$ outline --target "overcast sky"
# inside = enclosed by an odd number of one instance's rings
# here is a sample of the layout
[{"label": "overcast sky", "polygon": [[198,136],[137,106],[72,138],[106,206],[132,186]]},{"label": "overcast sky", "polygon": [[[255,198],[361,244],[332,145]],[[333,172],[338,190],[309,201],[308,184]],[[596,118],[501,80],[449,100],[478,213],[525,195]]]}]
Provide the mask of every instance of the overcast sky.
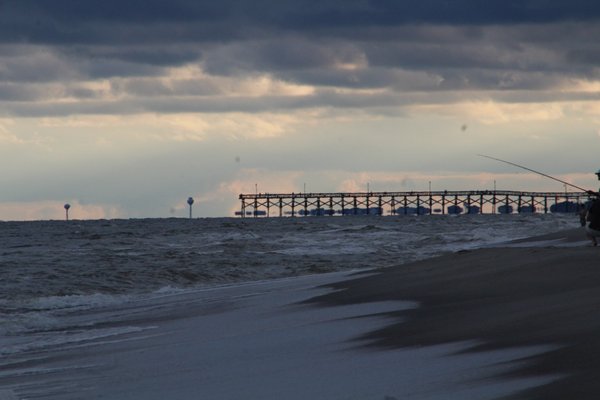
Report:
[{"label": "overcast sky", "polygon": [[587,0],[554,1],[462,0],[318,0],[218,0],[0,0],[0,221],[64,218],[63,203],[70,202],[72,218],[186,217],[188,196],[195,197],[195,217],[230,216],[239,206],[238,193],[303,191],[335,191],[358,190],[427,190],[430,181],[434,190],[490,189],[496,180],[498,189],[564,191],[562,184],[477,156],[478,152],[520,163],[585,187],[598,188],[595,172],[600,165],[600,3]]}]

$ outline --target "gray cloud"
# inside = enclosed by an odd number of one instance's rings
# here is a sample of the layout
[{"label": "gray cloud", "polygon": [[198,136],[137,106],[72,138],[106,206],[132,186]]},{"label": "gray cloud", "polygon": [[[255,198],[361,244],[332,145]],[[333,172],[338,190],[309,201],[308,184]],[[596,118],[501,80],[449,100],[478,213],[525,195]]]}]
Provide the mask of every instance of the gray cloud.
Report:
[{"label": "gray cloud", "polygon": [[[473,0],[404,2],[384,0],[296,2],[227,0],[218,2],[183,0],[79,1],[6,0],[0,3],[0,68],[0,99],[4,115],[33,116],[83,114],[124,114],[142,112],[189,112],[262,111],[317,107],[363,108],[398,107],[418,100],[432,104],[450,102],[480,92],[503,101],[547,100],[547,91],[562,87],[571,79],[595,79],[599,78],[600,48],[595,38],[600,35],[600,6],[586,1],[492,1],[482,4]],[[267,75],[287,83],[315,86],[316,94],[301,96],[229,97],[211,76],[247,79]],[[188,65],[200,67],[210,76],[168,81],[168,69]],[[374,93],[339,94],[331,89],[377,89]],[[562,97],[588,98],[589,94],[563,93]],[[107,82],[108,88],[92,88],[89,82]],[[64,103],[61,97],[82,101]]]},{"label": "gray cloud", "polygon": [[[94,99],[92,94],[86,93],[91,99],[84,101],[58,102],[25,102],[17,96],[11,101],[4,102],[0,116],[35,117],[57,116],[62,117],[79,114],[98,115],[126,115],[144,113],[222,113],[235,112],[252,113],[277,112],[319,108],[329,108],[371,110],[372,113],[399,114],[399,108],[416,104],[445,105],[468,100],[483,101],[494,99],[499,102],[516,103],[583,101],[600,101],[600,93],[592,92],[585,93],[564,91],[558,92],[548,90],[536,92],[524,90],[503,90],[489,91],[484,94],[474,91],[396,92],[349,94],[339,93],[331,90],[321,89],[314,94],[305,96],[262,96],[258,98],[251,96],[237,96],[233,98],[221,96],[175,97],[153,97],[125,98],[117,100],[104,100]],[[156,94],[155,89],[142,87],[136,91],[140,96]],[[28,97],[35,98],[35,92]]]}]

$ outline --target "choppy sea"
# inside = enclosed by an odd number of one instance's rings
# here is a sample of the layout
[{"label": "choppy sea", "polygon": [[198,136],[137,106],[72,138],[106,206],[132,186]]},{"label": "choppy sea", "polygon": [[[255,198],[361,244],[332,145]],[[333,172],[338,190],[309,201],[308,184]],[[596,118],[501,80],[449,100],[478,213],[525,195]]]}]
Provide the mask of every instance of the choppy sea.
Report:
[{"label": "choppy sea", "polygon": [[54,343],[58,337],[74,333],[69,330],[73,315],[81,315],[143,299],[160,298],[167,294],[240,283],[338,271],[390,267],[448,252],[474,248],[578,226],[579,221],[576,215],[538,215],[383,216],[370,216],[236,219],[230,218],[198,219],[161,219],[68,221],[0,222],[0,351],[0,358]]}]

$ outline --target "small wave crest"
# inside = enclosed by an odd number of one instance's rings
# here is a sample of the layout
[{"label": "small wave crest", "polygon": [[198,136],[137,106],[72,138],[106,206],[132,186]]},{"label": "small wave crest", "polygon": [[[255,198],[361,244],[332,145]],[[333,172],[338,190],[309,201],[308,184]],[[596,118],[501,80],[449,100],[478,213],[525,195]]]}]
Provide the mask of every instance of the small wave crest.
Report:
[{"label": "small wave crest", "polygon": [[51,330],[61,329],[64,323],[61,322],[62,317],[69,314],[74,314],[90,310],[121,305],[131,300],[134,296],[128,295],[110,295],[98,293],[87,295],[48,296],[13,302],[9,302],[5,300],[0,301],[0,308],[4,315],[4,320],[0,328],[0,334],[7,335],[15,335],[28,332],[41,332]]},{"label": "small wave crest", "polygon": [[77,346],[92,341],[125,335],[125,334],[138,333],[150,329],[155,329],[155,326],[140,327],[136,326],[126,326],[122,327],[115,327],[96,329],[80,329],[77,331],[72,331],[67,334],[58,335],[52,334],[37,334],[32,340],[23,342],[15,342],[11,345],[6,345],[0,348],[0,356],[6,356],[26,352],[37,351],[59,346],[64,347],[67,345],[71,347]]}]

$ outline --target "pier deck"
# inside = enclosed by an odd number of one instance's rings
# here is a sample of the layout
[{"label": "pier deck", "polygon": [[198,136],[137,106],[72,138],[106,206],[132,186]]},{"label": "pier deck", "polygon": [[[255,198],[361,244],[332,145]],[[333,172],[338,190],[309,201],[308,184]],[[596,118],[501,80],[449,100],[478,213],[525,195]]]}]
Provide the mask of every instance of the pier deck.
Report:
[{"label": "pier deck", "polygon": [[413,191],[391,192],[336,192],[314,193],[271,193],[239,194],[241,206],[236,215],[243,217],[324,216],[347,215],[398,215],[449,214],[490,214],[579,212],[585,202],[592,198],[589,194],[582,192],[540,192],[475,190],[473,191]]}]

